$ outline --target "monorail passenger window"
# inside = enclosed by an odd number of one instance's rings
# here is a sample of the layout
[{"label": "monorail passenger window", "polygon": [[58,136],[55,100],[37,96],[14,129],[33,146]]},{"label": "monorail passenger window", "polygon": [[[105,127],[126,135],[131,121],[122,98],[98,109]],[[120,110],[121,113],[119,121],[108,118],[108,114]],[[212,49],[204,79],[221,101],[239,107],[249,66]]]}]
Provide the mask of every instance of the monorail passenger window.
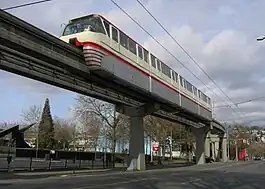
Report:
[{"label": "monorail passenger window", "polygon": [[129,48],[130,51],[136,55],[136,41],[135,43],[132,39],[128,38]]},{"label": "monorail passenger window", "polygon": [[126,35],[124,33],[120,32],[120,45],[121,45],[127,49],[128,49],[128,45],[127,40],[128,39]]},{"label": "monorail passenger window", "polygon": [[202,91],[198,90],[198,95],[201,100],[201,92]]},{"label": "monorail passenger window", "polygon": [[157,59],[157,67],[160,72],[161,70],[161,61]]},{"label": "monorail passenger window", "polygon": [[180,79],[180,83],[182,87],[184,87],[183,82],[184,84],[184,80],[183,77],[179,75]]},{"label": "monorail passenger window", "polygon": [[154,55],[150,54],[151,56],[151,64],[155,69],[156,67],[155,59],[156,59]]},{"label": "monorail passenger window", "polygon": [[113,26],[112,29],[112,39],[118,43],[118,33],[117,28],[116,30]]},{"label": "monorail passenger window", "polygon": [[193,86],[193,93],[196,97],[197,95],[197,88]]},{"label": "monorail passenger window", "polygon": [[178,83],[178,75],[175,71],[175,82]]},{"label": "monorail passenger window", "polygon": [[162,62],[161,63],[161,67],[162,73],[163,73],[169,77],[170,78],[171,78],[170,69],[167,65]]},{"label": "monorail passenger window", "polygon": [[207,101],[210,106],[211,104],[211,100],[208,96],[207,98],[208,100]]},{"label": "monorail passenger window", "polygon": [[145,62],[148,63],[149,63],[148,55],[148,51],[147,50],[143,48],[144,58]]},{"label": "monorail passenger window", "polygon": [[193,93],[192,88],[193,87],[192,84],[187,81],[186,82],[186,88],[189,92]]},{"label": "monorail passenger window", "polygon": [[104,20],[103,22],[107,32],[108,36],[110,36],[110,28],[109,23],[108,23]]},{"label": "monorail passenger window", "polygon": [[142,60],[143,58],[143,54],[142,49],[139,45],[138,47],[138,58],[139,56]]},{"label": "monorail passenger window", "polygon": [[172,69],[172,73],[171,71],[172,74],[172,78],[174,82],[175,80],[175,73]]}]

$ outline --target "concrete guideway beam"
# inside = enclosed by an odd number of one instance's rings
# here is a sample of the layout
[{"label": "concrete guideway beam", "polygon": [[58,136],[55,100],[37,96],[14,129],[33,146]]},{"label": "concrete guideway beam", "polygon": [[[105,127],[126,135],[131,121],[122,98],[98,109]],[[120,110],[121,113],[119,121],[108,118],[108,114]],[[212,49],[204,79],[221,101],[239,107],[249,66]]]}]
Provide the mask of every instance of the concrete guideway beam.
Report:
[{"label": "concrete guideway beam", "polygon": [[116,106],[116,109],[118,112],[130,117],[129,119],[130,121],[130,141],[129,152],[129,156],[127,160],[128,170],[145,170],[145,159],[144,138],[144,127],[143,118],[147,115],[149,115],[154,112],[160,109],[158,104],[145,104],[139,107],[120,106]]}]

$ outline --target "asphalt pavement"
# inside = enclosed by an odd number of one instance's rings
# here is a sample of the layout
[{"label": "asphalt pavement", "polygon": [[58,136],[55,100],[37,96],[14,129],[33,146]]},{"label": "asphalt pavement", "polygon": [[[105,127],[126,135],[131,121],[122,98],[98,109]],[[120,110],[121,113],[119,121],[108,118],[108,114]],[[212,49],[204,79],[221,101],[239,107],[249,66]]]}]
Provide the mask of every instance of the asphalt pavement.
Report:
[{"label": "asphalt pavement", "polygon": [[70,189],[90,189],[94,188],[109,189],[153,189],[189,189],[202,188],[239,189],[250,189],[265,188],[265,161],[247,161],[249,162],[227,163],[217,163],[201,165],[197,165],[189,167],[184,167],[164,169],[144,171],[142,172],[127,172],[94,174],[68,175],[55,176],[46,178],[30,179],[26,179],[4,180],[0,181],[0,188],[11,189],[25,188],[30,189],[55,189],[59,188]]}]

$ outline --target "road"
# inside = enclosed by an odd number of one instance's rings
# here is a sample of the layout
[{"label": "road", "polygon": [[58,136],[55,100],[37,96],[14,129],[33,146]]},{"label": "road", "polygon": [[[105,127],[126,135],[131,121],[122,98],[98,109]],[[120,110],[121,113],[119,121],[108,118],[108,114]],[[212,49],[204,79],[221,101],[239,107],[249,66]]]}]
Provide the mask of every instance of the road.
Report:
[{"label": "road", "polygon": [[68,189],[90,189],[94,188],[107,189],[165,189],[189,189],[202,188],[239,189],[249,189],[264,188],[265,168],[265,161],[250,161],[248,162],[242,162],[237,164],[233,163],[221,163],[201,165],[189,167],[159,170],[152,170],[144,172],[136,172],[90,175],[80,175],[72,176],[68,175],[38,179],[13,180],[8,183],[8,181],[4,181],[0,182],[0,188],[11,189],[25,188],[30,189],[55,189],[59,188]]}]

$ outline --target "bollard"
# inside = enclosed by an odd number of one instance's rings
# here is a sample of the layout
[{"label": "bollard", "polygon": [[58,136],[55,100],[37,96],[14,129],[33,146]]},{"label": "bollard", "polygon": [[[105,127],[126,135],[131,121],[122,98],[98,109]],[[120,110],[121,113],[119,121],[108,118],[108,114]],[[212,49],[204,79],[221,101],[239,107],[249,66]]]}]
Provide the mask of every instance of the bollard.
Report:
[{"label": "bollard", "polygon": [[30,158],[30,167],[29,168],[31,173],[32,169],[32,155]]},{"label": "bollard", "polygon": [[67,168],[67,158],[65,161],[65,168]]},{"label": "bollard", "polygon": [[11,172],[10,165],[10,164],[12,160],[12,156],[8,155],[7,158],[8,168],[8,172]]}]

